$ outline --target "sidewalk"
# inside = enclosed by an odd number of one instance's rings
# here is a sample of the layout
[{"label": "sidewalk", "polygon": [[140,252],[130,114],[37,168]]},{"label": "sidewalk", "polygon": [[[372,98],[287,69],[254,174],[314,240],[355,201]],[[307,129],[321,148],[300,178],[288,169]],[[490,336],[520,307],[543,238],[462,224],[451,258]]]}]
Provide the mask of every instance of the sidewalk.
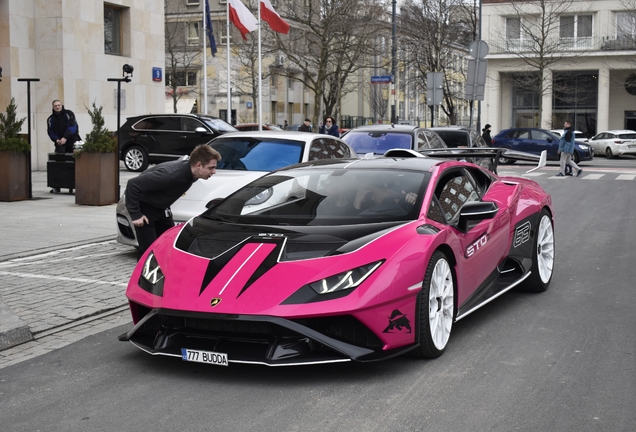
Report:
[{"label": "sidewalk", "polygon": [[[97,248],[103,257],[110,257],[108,262],[115,260],[115,268],[134,266],[134,249],[116,243],[115,204],[104,206],[84,206],[75,204],[75,197],[63,189],[60,194],[51,194],[46,184],[47,171],[33,171],[32,176],[32,200],[0,203],[1,226],[0,236],[0,351],[32,339],[34,333],[42,332],[126,303],[122,294],[128,276],[124,270],[114,277],[95,254]],[[127,180],[139,174],[120,169],[121,194],[125,191]],[[96,248],[81,247],[90,243],[99,243]],[[117,290],[104,289],[104,284]]]}]

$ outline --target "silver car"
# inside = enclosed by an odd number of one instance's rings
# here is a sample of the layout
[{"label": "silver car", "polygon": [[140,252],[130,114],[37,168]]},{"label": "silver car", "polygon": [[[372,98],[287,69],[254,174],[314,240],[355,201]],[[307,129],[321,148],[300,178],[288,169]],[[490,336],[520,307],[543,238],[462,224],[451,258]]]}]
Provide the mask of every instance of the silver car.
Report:
[{"label": "silver car", "polygon": [[[218,163],[216,174],[206,180],[198,179],[188,191],[173,204],[171,208],[175,222],[184,222],[201,213],[216,202],[256,179],[269,172],[294,164],[313,160],[357,157],[355,151],[343,141],[333,136],[303,132],[281,131],[252,131],[227,133],[207,143],[221,154],[222,158]],[[118,230],[117,241],[123,244],[138,247],[135,228],[125,206],[125,194],[122,195],[116,210],[117,230]]]},{"label": "silver car", "polygon": [[604,154],[608,159],[626,155],[636,155],[636,131],[630,130],[608,130],[599,133],[587,142],[593,149],[596,154]]}]

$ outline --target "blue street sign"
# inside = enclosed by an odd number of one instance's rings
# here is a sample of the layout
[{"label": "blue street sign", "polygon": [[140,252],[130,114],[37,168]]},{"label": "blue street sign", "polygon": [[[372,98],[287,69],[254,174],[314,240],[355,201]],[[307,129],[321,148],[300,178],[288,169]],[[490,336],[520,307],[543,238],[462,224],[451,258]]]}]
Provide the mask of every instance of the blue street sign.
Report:
[{"label": "blue street sign", "polygon": [[152,80],[155,81],[161,82],[162,80],[162,69],[159,67],[153,67],[152,70]]},{"label": "blue street sign", "polygon": [[371,76],[371,84],[379,84],[390,83],[392,82],[391,77],[392,79],[391,75],[387,75],[389,76]]}]

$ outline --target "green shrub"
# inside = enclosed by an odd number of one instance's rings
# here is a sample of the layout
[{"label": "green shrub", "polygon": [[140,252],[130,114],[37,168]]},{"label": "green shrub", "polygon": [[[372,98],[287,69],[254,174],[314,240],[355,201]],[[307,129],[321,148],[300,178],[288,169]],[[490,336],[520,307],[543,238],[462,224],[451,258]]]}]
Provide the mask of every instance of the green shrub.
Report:
[{"label": "green shrub", "polygon": [[30,146],[27,140],[18,137],[18,135],[26,118],[19,120],[16,119],[16,115],[17,107],[15,103],[15,99],[11,98],[10,104],[6,107],[6,115],[0,112],[0,151],[7,151],[13,153],[26,153],[30,151]]},{"label": "green shrub", "polygon": [[86,135],[82,148],[75,151],[75,157],[79,157],[82,152],[93,153],[112,153],[116,151],[117,143],[116,137],[114,137],[108,129],[104,127],[105,122],[102,113],[102,105],[98,108],[94,101],[92,105],[92,110],[87,108],[93,127],[90,133]]}]

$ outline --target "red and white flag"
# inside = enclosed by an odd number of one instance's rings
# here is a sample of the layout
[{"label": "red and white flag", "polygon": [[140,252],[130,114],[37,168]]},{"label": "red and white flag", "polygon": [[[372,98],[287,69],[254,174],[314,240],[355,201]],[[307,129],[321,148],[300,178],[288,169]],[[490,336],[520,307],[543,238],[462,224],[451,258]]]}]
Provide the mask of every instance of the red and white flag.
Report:
[{"label": "red and white flag", "polygon": [[270,28],[276,32],[287,34],[289,31],[290,25],[282,19],[278,13],[274,9],[270,1],[271,0],[260,0],[260,9],[261,19],[269,23]]},{"label": "red and white flag", "polygon": [[240,0],[228,0],[229,12],[229,19],[240,32],[244,40],[247,40],[246,35],[249,32],[257,30],[258,26],[258,20],[254,16]]}]

